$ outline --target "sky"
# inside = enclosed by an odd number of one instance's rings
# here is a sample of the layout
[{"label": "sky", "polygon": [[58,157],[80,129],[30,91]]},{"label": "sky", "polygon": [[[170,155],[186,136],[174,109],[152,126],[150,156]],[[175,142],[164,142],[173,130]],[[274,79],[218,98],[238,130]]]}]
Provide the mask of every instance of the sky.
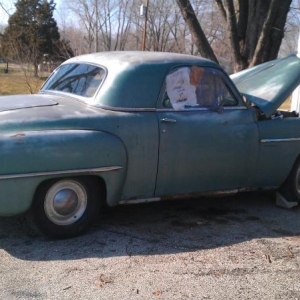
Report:
[{"label": "sky", "polygon": [[[12,1],[6,0],[0,0],[1,5],[7,10],[7,12],[11,13],[13,10],[14,4],[13,6]],[[5,24],[7,22],[8,16],[6,12],[5,11],[1,6],[0,8],[0,23]]]}]

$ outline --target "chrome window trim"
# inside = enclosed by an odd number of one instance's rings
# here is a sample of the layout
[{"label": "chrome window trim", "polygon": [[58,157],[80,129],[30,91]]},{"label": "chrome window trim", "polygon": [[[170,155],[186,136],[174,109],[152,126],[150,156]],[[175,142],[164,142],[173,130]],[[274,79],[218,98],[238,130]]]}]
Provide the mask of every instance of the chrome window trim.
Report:
[{"label": "chrome window trim", "polygon": [[245,106],[240,106],[236,107],[232,106],[224,106],[224,109],[227,110],[246,110],[249,109]]},{"label": "chrome window trim", "polygon": [[118,107],[114,107],[98,104],[95,105],[95,106],[102,109],[107,110],[116,111],[125,112],[146,111],[146,112],[150,111],[154,112],[157,110],[154,108],[136,108]]},{"label": "chrome window trim", "polygon": [[[175,110],[172,108],[132,108],[114,107],[106,106],[98,104],[97,103],[96,107],[106,110],[116,111],[125,112],[180,112],[199,111],[211,111],[209,107],[203,107],[191,108],[179,110]],[[245,106],[224,106],[224,110],[246,110],[249,109]]]},{"label": "chrome window trim", "polygon": [[[70,98],[74,98],[82,102],[95,106],[97,99],[97,95],[108,76],[108,68],[100,64],[90,62],[80,61],[75,61],[77,62],[64,63],[60,65],[53,71],[40,88],[39,93],[46,93],[44,94],[51,93],[57,93],[62,96],[69,96]],[[105,72],[103,79],[95,92],[93,96],[88,97],[72,93],[64,92],[59,90],[47,89],[43,89],[47,82],[49,81],[50,77],[54,76],[55,71],[56,72],[62,67],[66,65],[70,65],[71,64],[84,64],[98,67],[104,70]]]},{"label": "chrome window trim", "polygon": [[106,172],[118,170],[123,168],[120,166],[112,166],[108,167],[93,168],[85,169],[78,169],[72,170],[56,171],[40,172],[30,173],[18,174],[4,175],[0,175],[0,180],[15,179],[25,178],[38,177],[44,176],[63,175],[77,174],[88,173],[93,173]]},{"label": "chrome window trim", "polygon": [[298,142],[300,141],[300,137],[298,138],[286,138],[270,139],[261,139],[260,142],[263,143],[273,143],[288,142]]}]

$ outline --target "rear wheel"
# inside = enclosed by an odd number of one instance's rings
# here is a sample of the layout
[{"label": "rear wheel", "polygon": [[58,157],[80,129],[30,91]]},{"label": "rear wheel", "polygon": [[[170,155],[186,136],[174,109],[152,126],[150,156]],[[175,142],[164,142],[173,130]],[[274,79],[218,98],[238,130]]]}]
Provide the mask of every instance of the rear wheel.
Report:
[{"label": "rear wheel", "polygon": [[300,158],[298,158],[295,163],[291,172],[289,176],[285,182],[279,190],[279,192],[283,195],[286,200],[292,202],[292,201],[296,202],[300,202]]},{"label": "rear wheel", "polygon": [[98,182],[89,178],[72,178],[68,179],[52,180],[44,183],[37,189],[29,215],[31,223],[40,231],[45,235],[56,238],[70,238],[82,234],[93,221],[99,212],[101,200],[99,199],[103,194]]}]

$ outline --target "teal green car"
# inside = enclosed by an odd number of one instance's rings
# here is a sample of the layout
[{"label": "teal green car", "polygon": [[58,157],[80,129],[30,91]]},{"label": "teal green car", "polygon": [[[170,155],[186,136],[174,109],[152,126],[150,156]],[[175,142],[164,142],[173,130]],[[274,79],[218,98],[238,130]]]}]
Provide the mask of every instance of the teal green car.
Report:
[{"label": "teal green car", "polygon": [[295,112],[286,112],[278,110],[280,106],[300,83],[300,59],[295,55],[270,62],[236,74],[230,77],[214,62],[193,56],[167,53],[137,52],[105,52],[75,57],[65,62],[54,71],[37,95],[0,96],[0,216],[8,216],[26,213],[32,224],[41,232],[51,237],[64,238],[72,237],[83,233],[98,215],[104,205],[111,207],[122,204],[198,195],[214,195],[256,190],[278,190],[289,201],[300,201],[300,120]]}]

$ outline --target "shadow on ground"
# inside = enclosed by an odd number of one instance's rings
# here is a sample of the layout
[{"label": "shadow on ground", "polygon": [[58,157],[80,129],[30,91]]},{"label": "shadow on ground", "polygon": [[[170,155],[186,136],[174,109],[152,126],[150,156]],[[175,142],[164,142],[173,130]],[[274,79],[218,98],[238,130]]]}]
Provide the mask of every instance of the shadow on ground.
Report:
[{"label": "shadow on ground", "polygon": [[36,234],[28,225],[24,217],[0,218],[0,247],[12,256],[24,260],[42,261],[47,260],[67,260],[94,257],[102,258],[106,257],[123,256],[171,254],[223,247],[256,239],[273,238],[287,236],[295,236],[300,235],[300,207],[288,210],[275,206],[275,199],[273,195],[248,193],[232,197],[195,199],[152,203],[136,205],[121,206],[105,211],[85,235],[67,240],[50,240]]}]

